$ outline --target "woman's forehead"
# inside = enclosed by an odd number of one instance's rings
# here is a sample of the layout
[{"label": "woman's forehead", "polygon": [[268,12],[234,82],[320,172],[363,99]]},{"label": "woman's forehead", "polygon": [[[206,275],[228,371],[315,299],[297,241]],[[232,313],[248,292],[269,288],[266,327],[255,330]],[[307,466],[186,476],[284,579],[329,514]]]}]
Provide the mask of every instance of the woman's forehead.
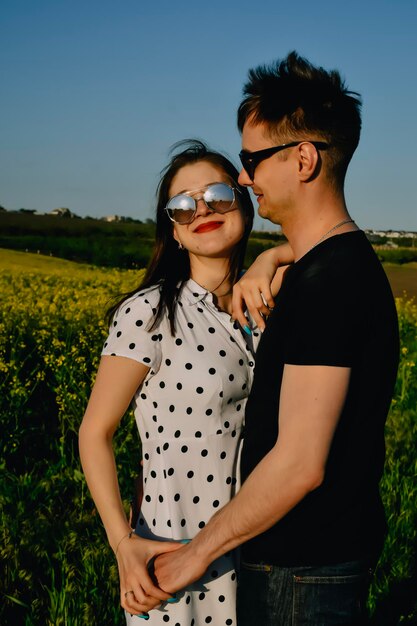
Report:
[{"label": "woman's forehead", "polygon": [[173,196],[186,191],[201,189],[212,183],[221,182],[229,182],[230,178],[226,172],[220,167],[206,161],[198,161],[198,162],[186,165],[180,169],[174,177],[170,186],[169,195]]}]

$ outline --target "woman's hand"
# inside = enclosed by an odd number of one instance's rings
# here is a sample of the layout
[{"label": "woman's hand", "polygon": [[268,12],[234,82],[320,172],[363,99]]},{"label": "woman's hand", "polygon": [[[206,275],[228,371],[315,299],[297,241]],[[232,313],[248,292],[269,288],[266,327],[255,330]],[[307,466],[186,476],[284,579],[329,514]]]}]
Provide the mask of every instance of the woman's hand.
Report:
[{"label": "woman's hand", "polygon": [[288,243],[268,250],[260,254],[238,282],[234,285],[232,303],[232,316],[243,327],[247,325],[247,319],[244,314],[244,308],[248,310],[255,323],[262,332],[265,327],[265,320],[270,314],[274,306],[274,297],[278,292],[282,282],[283,276],[288,264],[294,260],[294,255]]},{"label": "woman's hand", "polygon": [[148,565],[153,558],[160,554],[173,551],[183,547],[180,542],[163,542],[144,539],[134,534],[130,538],[126,538],[121,541],[117,550],[117,559],[120,581],[120,602],[122,607],[131,614],[139,614],[146,613],[167,601],[172,600],[172,596],[162,590],[154,584],[148,570]]}]

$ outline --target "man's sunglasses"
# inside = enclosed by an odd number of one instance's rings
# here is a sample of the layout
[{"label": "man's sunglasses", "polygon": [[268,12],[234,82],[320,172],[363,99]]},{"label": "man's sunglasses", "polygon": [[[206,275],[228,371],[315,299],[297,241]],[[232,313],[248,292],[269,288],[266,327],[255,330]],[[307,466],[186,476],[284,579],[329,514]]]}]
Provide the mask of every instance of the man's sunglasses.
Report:
[{"label": "man's sunglasses", "polygon": [[[170,219],[174,222],[182,225],[191,223],[194,219],[197,209],[197,203],[201,198],[209,210],[220,214],[224,214],[237,208],[237,204],[235,201],[235,188],[232,187],[225,183],[214,183],[206,186],[204,189],[181,193],[170,198],[165,209]],[[204,192],[196,198],[189,194],[195,194],[201,191]]]},{"label": "man's sunglasses", "polygon": [[306,142],[310,143],[316,147],[316,149],[325,149],[329,144],[325,142],[304,140],[282,144],[278,146],[252,152],[250,152],[243,150],[238,154],[243,167],[253,182],[255,170],[259,163],[277,153],[288,148],[294,147]]}]

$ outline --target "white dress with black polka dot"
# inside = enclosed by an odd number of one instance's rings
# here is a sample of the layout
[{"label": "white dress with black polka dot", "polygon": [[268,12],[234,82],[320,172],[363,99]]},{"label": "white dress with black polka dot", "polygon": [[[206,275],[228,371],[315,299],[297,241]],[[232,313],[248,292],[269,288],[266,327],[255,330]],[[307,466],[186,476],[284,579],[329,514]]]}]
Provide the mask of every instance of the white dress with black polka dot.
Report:
[{"label": "white dress with black polka dot", "polygon": [[[245,405],[252,381],[254,364],[253,352],[260,336],[256,331],[247,339],[229,316],[215,307],[212,295],[191,279],[183,285],[176,309],[176,336],[172,337],[166,315],[154,330],[147,331],[159,299],[159,287],[153,287],[142,291],[125,301],[118,311],[102,354],[129,357],[151,367],[134,400],[135,415],[143,447],[144,475],[144,496],[136,533],[148,538],[174,540],[189,539],[195,536],[217,510],[229,501],[239,486],[239,457]],[[179,602],[150,611],[148,624],[177,626],[236,625],[235,601],[236,581],[234,554],[228,554],[214,562],[201,580],[177,594]],[[127,615],[127,624],[141,624],[145,620]]]}]

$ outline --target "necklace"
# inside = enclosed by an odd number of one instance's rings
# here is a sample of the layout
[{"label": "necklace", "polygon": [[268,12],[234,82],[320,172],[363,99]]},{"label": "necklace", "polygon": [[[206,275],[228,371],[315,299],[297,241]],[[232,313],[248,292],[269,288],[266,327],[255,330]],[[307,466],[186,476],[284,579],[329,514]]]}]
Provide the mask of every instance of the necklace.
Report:
[{"label": "necklace", "polygon": [[223,297],[228,295],[232,293],[233,289],[234,288],[230,288],[229,290],[221,294],[215,294],[214,291],[210,292],[211,293],[217,297]]},{"label": "necklace", "polygon": [[343,225],[350,223],[354,223],[354,219],[345,219],[334,226],[323,235],[313,246],[309,248],[308,252],[309,252],[322,242],[327,236],[337,229]]},{"label": "necklace", "polygon": [[218,298],[226,296],[233,292],[233,285],[226,291],[224,293],[218,294],[215,293],[217,289],[219,289],[225,281],[227,277],[226,275],[222,280],[217,286],[212,289],[210,289],[201,283],[199,283],[202,288],[204,289],[209,293]]},{"label": "necklace", "polygon": [[214,289],[215,290],[210,290],[204,287],[204,290],[205,288],[207,292],[218,298],[224,297],[232,293],[233,289],[233,287],[231,288],[227,291],[221,294],[216,294],[215,292],[219,287],[219,286]]}]

